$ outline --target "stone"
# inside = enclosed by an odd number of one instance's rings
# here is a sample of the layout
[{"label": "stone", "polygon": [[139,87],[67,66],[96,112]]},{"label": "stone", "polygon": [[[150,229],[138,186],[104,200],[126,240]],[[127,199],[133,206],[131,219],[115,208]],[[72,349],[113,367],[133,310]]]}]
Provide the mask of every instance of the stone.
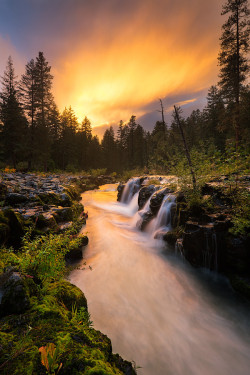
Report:
[{"label": "stone", "polygon": [[69,282],[65,280],[61,280],[61,281],[50,283],[47,289],[47,293],[53,296],[55,296],[58,301],[62,303],[66,306],[68,310],[72,311],[73,308],[78,308],[83,307],[87,309],[87,301],[84,294],[83,293],[79,288]]},{"label": "stone", "polygon": [[122,194],[125,187],[125,184],[122,184],[120,183],[117,188],[118,193],[117,197],[117,201],[121,201]]},{"label": "stone", "polygon": [[161,206],[163,200],[165,196],[166,195],[172,192],[171,191],[169,188],[163,188],[155,193],[152,197],[150,201],[150,209],[155,216],[158,212]]},{"label": "stone", "polygon": [[[0,316],[4,316],[12,314],[21,314],[25,312],[30,306],[30,297],[36,293],[36,286],[32,278],[23,276],[18,272],[9,272],[6,276],[6,280],[2,288],[3,292],[0,307]],[[4,278],[4,275],[1,277]]]},{"label": "stone", "polygon": [[153,185],[148,185],[150,186],[145,186],[140,189],[138,199],[139,210],[143,208],[147,201],[150,197],[156,190],[156,187]]},{"label": "stone", "polygon": [[26,195],[21,194],[17,193],[9,193],[8,195],[7,193],[4,204],[6,206],[14,206],[19,205],[23,203],[27,202],[28,198],[27,199]]}]

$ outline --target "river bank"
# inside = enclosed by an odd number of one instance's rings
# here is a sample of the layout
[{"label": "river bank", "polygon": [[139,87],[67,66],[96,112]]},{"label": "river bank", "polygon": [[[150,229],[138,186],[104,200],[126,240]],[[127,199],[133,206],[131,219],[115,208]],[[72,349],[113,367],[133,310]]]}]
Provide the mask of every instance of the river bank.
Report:
[{"label": "river bank", "polygon": [[85,292],[88,303],[88,307],[96,328],[100,330],[111,338],[114,350],[120,353],[123,357],[136,362],[138,374],[147,375],[187,375],[209,375],[213,374],[228,375],[248,375],[249,369],[250,332],[249,305],[233,291],[227,279],[215,272],[193,267],[174,252],[173,247],[166,242],[154,238],[149,232],[140,230],[135,226],[138,213],[138,195],[128,203],[117,202],[117,185],[106,185],[97,190],[83,193],[82,198],[89,213],[87,225],[90,241],[84,252],[84,260],[80,262],[79,267],[70,273],[70,281]]},{"label": "river bank", "polygon": [[74,259],[76,252],[78,258],[82,256],[82,246],[88,242],[85,233],[78,235],[79,230],[86,222],[86,216],[83,205],[79,201],[81,190],[96,188],[99,183],[112,180],[109,176],[96,177],[46,176],[10,173],[2,175],[0,186],[2,206],[1,215],[2,242],[0,268],[0,287],[2,291],[0,302],[0,318],[1,322],[0,339],[0,371],[4,374],[53,374],[59,372],[65,374],[135,374],[132,364],[125,361],[117,354],[113,355],[111,343],[108,337],[92,327],[86,299],[82,291],[64,279],[67,270],[65,260],[69,253]]},{"label": "river bank", "polygon": [[188,187],[180,184],[179,179],[173,176],[144,176],[130,179],[127,183],[119,185],[117,199],[123,203],[128,203],[133,199],[138,201],[138,213],[135,219],[137,227],[143,231],[150,232],[154,238],[161,238],[173,246],[173,250],[177,252],[196,268],[202,267],[222,274],[227,276],[236,290],[250,300],[250,254],[249,217],[249,193],[250,189],[249,176],[239,176],[236,181],[232,181],[226,175],[207,180],[195,191]]}]

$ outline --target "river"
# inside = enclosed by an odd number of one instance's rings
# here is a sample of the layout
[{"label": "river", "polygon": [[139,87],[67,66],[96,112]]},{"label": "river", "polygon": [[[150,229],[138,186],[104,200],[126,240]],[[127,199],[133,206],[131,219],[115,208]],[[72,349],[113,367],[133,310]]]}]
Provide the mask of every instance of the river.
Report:
[{"label": "river", "polygon": [[250,327],[249,306],[233,293],[226,279],[204,270],[195,270],[172,252],[168,247],[158,240],[154,240],[147,234],[139,232],[135,227],[133,218],[136,208],[136,201],[132,202],[128,205],[116,202],[116,185],[104,185],[99,190],[86,192],[82,196],[82,201],[89,216],[83,232],[87,232],[90,241],[84,252],[84,260],[78,269],[71,272],[70,281],[82,289],[87,298],[89,310],[95,328],[108,335],[112,342],[113,352],[117,352],[125,359],[135,361],[136,365],[142,367],[137,370],[139,375],[250,375]]}]

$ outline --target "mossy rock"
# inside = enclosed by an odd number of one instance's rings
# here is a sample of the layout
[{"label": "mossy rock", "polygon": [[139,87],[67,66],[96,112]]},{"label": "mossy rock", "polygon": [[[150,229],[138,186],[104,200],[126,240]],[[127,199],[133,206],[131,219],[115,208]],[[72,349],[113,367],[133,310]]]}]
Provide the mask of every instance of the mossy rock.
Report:
[{"label": "mossy rock", "polygon": [[21,215],[17,212],[15,212],[11,209],[7,209],[3,211],[3,212],[8,221],[8,225],[10,230],[10,233],[8,243],[9,246],[13,246],[15,248],[19,248],[21,244],[21,240],[23,236],[25,231],[24,228],[24,221]]},{"label": "mossy rock", "polygon": [[1,223],[0,221],[0,246],[6,243],[8,240],[10,232],[10,229],[8,225],[4,223]]},{"label": "mossy rock", "polygon": [[12,272],[9,276],[3,287],[3,293],[2,300],[0,305],[1,309],[0,316],[4,316],[12,314],[20,314],[26,311],[30,306],[30,297],[36,294],[37,290],[36,284],[34,282],[31,278],[22,276],[17,272]]},{"label": "mossy rock", "polygon": [[36,228],[40,229],[47,228],[45,227],[54,229],[58,226],[57,225],[56,221],[53,215],[49,214],[41,214],[37,217]]},{"label": "mossy rock", "polygon": [[65,193],[61,194],[51,193],[42,193],[37,196],[42,200],[43,204],[61,206],[66,207],[71,206],[72,202],[72,201],[69,195]]},{"label": "mossy rock", "polygon": [[60,207],[56,208],[53,214],[54,217],[57,223],[68,221],[72,221],[74,217],[74,211],[72,207],[62,207],[58,206]]},{"label": "mossy rock", "polygon": [[77,287],[69,282],[65,280],[61,280],[63,281],[56,282],[49,284],[47,291],[47,293],[53,296],[55,296],[58,301],[64,304],[67,308],[67,309],[71,311],[73,307],[74,307],[78,308],[83,307],[87,309],[87,301],[82,291]]}]

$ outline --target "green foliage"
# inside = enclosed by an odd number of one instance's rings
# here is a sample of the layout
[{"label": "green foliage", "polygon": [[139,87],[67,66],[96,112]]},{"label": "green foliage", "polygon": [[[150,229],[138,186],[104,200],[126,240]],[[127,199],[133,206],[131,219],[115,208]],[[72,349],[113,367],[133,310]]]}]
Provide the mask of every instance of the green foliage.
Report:
[{"label": "green foliage", "polygon": [[90,176],[97,177],[101,175],[105,175],[107,172],[107,168],[100,168],[98,169],[92,169],[88,172],[92,175]]},{"label": "green foliage", "polygon": [[233,212],[234,214],[232,219],[233,225],[233,226],[230,230],[231,233],[235,235],[240,235],[249,236],[250,234],[249,227],[250,229],[250,195],[249,191],[245,190],[241,190],[237,189],[232,195],[233,203]]}]

